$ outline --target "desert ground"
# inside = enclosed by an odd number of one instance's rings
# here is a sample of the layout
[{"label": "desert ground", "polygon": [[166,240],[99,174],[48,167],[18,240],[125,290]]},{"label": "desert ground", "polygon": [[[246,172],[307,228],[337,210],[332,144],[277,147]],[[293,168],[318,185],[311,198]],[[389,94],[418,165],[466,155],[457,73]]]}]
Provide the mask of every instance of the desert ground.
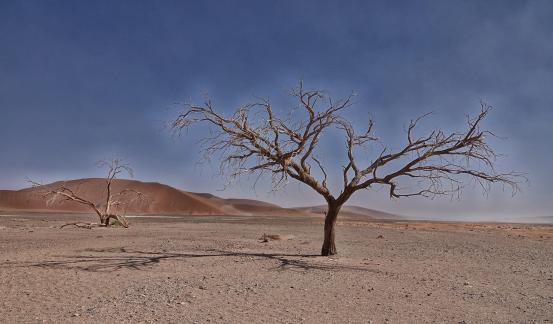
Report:
[{"label": "desert ground", "polygon": [[[548,225],[485,224],[401,221],[346,221],[339,224],[337,240],[339,255],[332,257],[317,256],[321,245],[322,219],[301,217],[261,217],[199,216],[164,218],[145,217],[133,218],[131,228],[58,228],[67,221],[91,219],[86,215],[29,215],[0,215],[0,321],[4,323],[271,323],[534,323],[553,323],[553,227]],[[261,242],[263,234],[280,235],[280,239]]]}]

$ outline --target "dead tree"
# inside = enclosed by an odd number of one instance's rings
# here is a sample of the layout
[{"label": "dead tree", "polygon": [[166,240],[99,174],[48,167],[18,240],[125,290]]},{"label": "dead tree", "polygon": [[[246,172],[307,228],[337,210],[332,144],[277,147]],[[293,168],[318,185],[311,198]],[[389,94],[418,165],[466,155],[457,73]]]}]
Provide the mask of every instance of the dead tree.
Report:
[{"label": "dead tree", "polygon": [[[105,197],[103,201],[95,202],[85,198],[70,188],[63,182],[52,189],[47,187],[42,195],[46,200],[47,205],[52,205],[64,201],[69,201],[81,204],[86,206],[98,216],[99,223],[89,223],[75,222],[62,225],[62,227],[71,225],[79,227],[91,228],[95,226],[108,227],[111,225],[111,220],[114,220],[127,229],[129,224],[123,212],[127,205],[143,199],[143,194],[133,189],[124,189],[114,193],[112,187],[114,180],[118,178],[122,173],[127,173],[131,178],[133,175],[133,171],[129,164],[125,164],[119,159],[114,159],[110,161],[98,161],[96,166],[107,169],[107,175],[105,178]],[[29,181],[36,187],[44,187],[40,183]]]},{"label": "dead tree", "polygon": [[[498,156],[488,144],[487,139],[494,134],[481,128],[481,124],[489,112],[491,107],[483,103],[477,116],[473,118],[467,117],[467,125],[464,131],[447,133],[437,128],[422,136],[415,136],[416,126],[425,115],[411,121],[406,130],[406,142],[399,150],[393,150],[383,145],[373,133],[373,121],[369,119],[367,127],[360,132],[341,113],[352,105],[353,95],[334,101],[325,92],[317,90],[306,90],[301,82],[290,94],[298,101],[301,116],[290,116],[284,118],[276,115],[269,99],[260,99],[256,102],[239,107],[232,115],[227,116],[216,110],[208,98],[203,105],[185,104],[185,109],[171,123],[172,129],[179,132],[194,124],[203,123],[210,125],[212,135],[202,141],[207,157],[217,153],[221,154],[221,171],[226,172],[233,178],[247,173],[271,174],[274,188],[278,189],[291,178],[308,185],[326,200],[327,206],[324,229],[324,241],[321,254],[325,256],[336,254],[335,237],[335,226],[340,209],[356,191],[387,185],[390,198],[417,196],[431,197],[459,193],[467,176],[487,191],[494,182],[509,186],[516,192],[518,174],[513,172],[503,173],[496,171],[494,164]],[[345,137],[344,153],[345,163],[339,171],[341,191],[332,193],[328,185],[328,173],[316,153],[322,135],[332,128],[342,131]],[[380,147],[377,154],[371,159],[366,158],[362,161],[358,154],[370,147]],[[409,179],[411,184],[415,184],[417,189],[412,192],[400,187],[399,179]]]}]

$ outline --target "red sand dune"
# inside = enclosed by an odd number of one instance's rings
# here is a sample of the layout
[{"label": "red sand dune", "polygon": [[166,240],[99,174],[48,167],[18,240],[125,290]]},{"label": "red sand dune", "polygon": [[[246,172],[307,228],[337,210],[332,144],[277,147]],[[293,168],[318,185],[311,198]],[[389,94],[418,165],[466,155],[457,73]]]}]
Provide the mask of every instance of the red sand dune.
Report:
[{"label": "red sand dune", "polygon": [[[189,193],[183,192],[169,186],[157,183],[150,183],[131,180],[115,180],[113,184],[113,192],[116,193],[126,188],[136,190],[144,194],[145,199],[141,202],[132,203],[127,208],[127,213],[134,214],[183,215],[200,214],[204,215],[223,214],[222,210],[202,197]],[[44,192],[53,189],[62,183],[57,182],[39,187],[29,188],[17,191],[0,191],[0,209],[7,210],[64,212],[90,212],[89,208],[81,204],[70,201],[63,201],[48,205],[43,197]],[[106,188],[105,179],[97,178],[84,179],[65,181],[65,185],[83,198],[98,204],[104,201]]]},{"label": "red sand dune", "polygon": [[[327,207],[321,206],[294,208],[283,208],[274,204],[256,200],[246,199],[224,199],[208,193],[195,193],[183,191],[160,183],[144,182],[133,180],[124,180],[116,179],[113,184],[113,192],[116,193],[123,189],[133,189],[144,194],[145,198],[142,202],[136,202],[129,205],[126,210],[126,214],[139,215],[227,215],[248,216],[252,215],[263,216],[322,216]],[[58,186],[63,182],[57,182],[41,186],[14,191],[6,190],[0,190],[0,212],[53,212],[76,213],[90,213],[90,209],[83,205],[70,201],[63,201],[48,205],[42,194]],[[101,205],[105,198],[105,179],[98,178],[65,181],[65,186],[71,189],[78,195],[88,200]],[[344,206],[341,212],[341,216],[355,218],[359,217],[381,219],[388,219],[399,218],[398,216],[365,208],[352,206]]]},{"label": "red sand dune", "polygon": [[[343,206],[340,211],[340,216],[350,218],[363,218],[386,219],[402,219],[403,217],[397,215],[375,210],[357,206]],[[323,215],[326,211],[327,207],[323,205],[318,206],[306,207],[295,208],[296,210],[313,214]]]}]

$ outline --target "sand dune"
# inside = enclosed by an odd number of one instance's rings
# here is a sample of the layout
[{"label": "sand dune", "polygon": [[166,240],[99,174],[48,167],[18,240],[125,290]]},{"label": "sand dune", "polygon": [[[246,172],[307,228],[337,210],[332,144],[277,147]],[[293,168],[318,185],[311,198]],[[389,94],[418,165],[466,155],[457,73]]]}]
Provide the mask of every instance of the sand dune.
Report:
[{"label": "sand dune", "polygon": [[225,199],[209,193],[194,193],[194,195],[202,197],[220,208],[225,214],[234,215],[239,215],[248,216],[253,215],[266,216],[289,215],[296,215],[307,216],[310,214],[305,212],[284,208],[275,204],[257,200],[247,199],[239,199],[233,198]]},{"label": "sand dune", "polygon": [[[264,216],[320,216],[326,211],[326,206],[320,206],[293,208],[284,208],[275,204],[251,199],[222,198],[209,193],[196,193],[183,191],[160,183],[117,179],[113,185],[113,192],[118,192],[124,188],[133,189],[143,193],[146,198],[141,202],[137,202],[127,205],[126,214],[143,215],[209,215]],[[43,194],[61,184],[61,181],[39,187],[29,188],[16,191],[0,190],[0,211],[9,212],[49,212],[86,213],[91,212],[87,207],[74,202],[64,201],[52,204],[46,204]],[[82,179],[65,181],[65,185],[79,195],[101,206],[105,196],[105,179],[99,178]],[[344,206],[341,212],[342,217],[358,218],[393,219],[400,218],[398,216],[374,210],[353,206]]]},{"label": "sand dune", "polygon": [[[131,180],[116,180],[113,185],[113,192],[118,192],[125,188],[134,189],[144,194],[145,198],[142,202],[131,203],[127,208],[127,213],[138,214],[187,215],[206,214],[206,215],[225,214],[216,205],[201,197],[193,194],[184,192],[163,184],[142,182]],[[74,212],[79,213],[90,211],[87,207],[74,202],[64,201],[48,205],[43,198],[43,193],[61,184],[57,182],[40,187],[29,188],[17,191],[0,191],[0,209],[7,210],[30,211]],[[105,180],[100,178],[92,178],[66,181],[65,185],[76,193],[84,198],[100,205],[105,196]]]},{"label": "sand dune", "polygon": [[[362,218],[385,219],[400,219],[404,217],[380,211],[357,206],[343,206],[340,212],[340,218]],[[323,215],[326,211],[327,206],[321,205],[320,206],[304,207],[294,208],[297,210],[305,213]]]}]

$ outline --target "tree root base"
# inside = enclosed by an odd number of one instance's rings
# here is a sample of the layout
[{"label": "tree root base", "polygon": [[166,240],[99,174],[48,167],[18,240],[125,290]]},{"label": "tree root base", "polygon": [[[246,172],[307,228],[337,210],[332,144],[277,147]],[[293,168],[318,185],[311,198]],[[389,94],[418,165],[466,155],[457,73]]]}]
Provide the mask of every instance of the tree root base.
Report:
[{"label": "tree root base", "polygon": [[77,222],[75,222],[66,223],[60,226],[60,228],[63,228],[67,226],[73,226],[79,228],[91,229],[95,227],[110,227],[113,225],[109,223],[111,218],[115,220],[117,225],[122,226],[120,227],[128,228],[128,223],[125,219],[118,216],[112,216],[110,215],[106,220],[100,223]]},{"label": "tree root base", "polygon": [[91,228],[98,227],[108,227],[104,224],[95,223],[77,222],[70,222],[72,223],[67,223],[60,226],[60,228],[63,228],[67,226],[74,226],[78,228],[93,229]]}]

